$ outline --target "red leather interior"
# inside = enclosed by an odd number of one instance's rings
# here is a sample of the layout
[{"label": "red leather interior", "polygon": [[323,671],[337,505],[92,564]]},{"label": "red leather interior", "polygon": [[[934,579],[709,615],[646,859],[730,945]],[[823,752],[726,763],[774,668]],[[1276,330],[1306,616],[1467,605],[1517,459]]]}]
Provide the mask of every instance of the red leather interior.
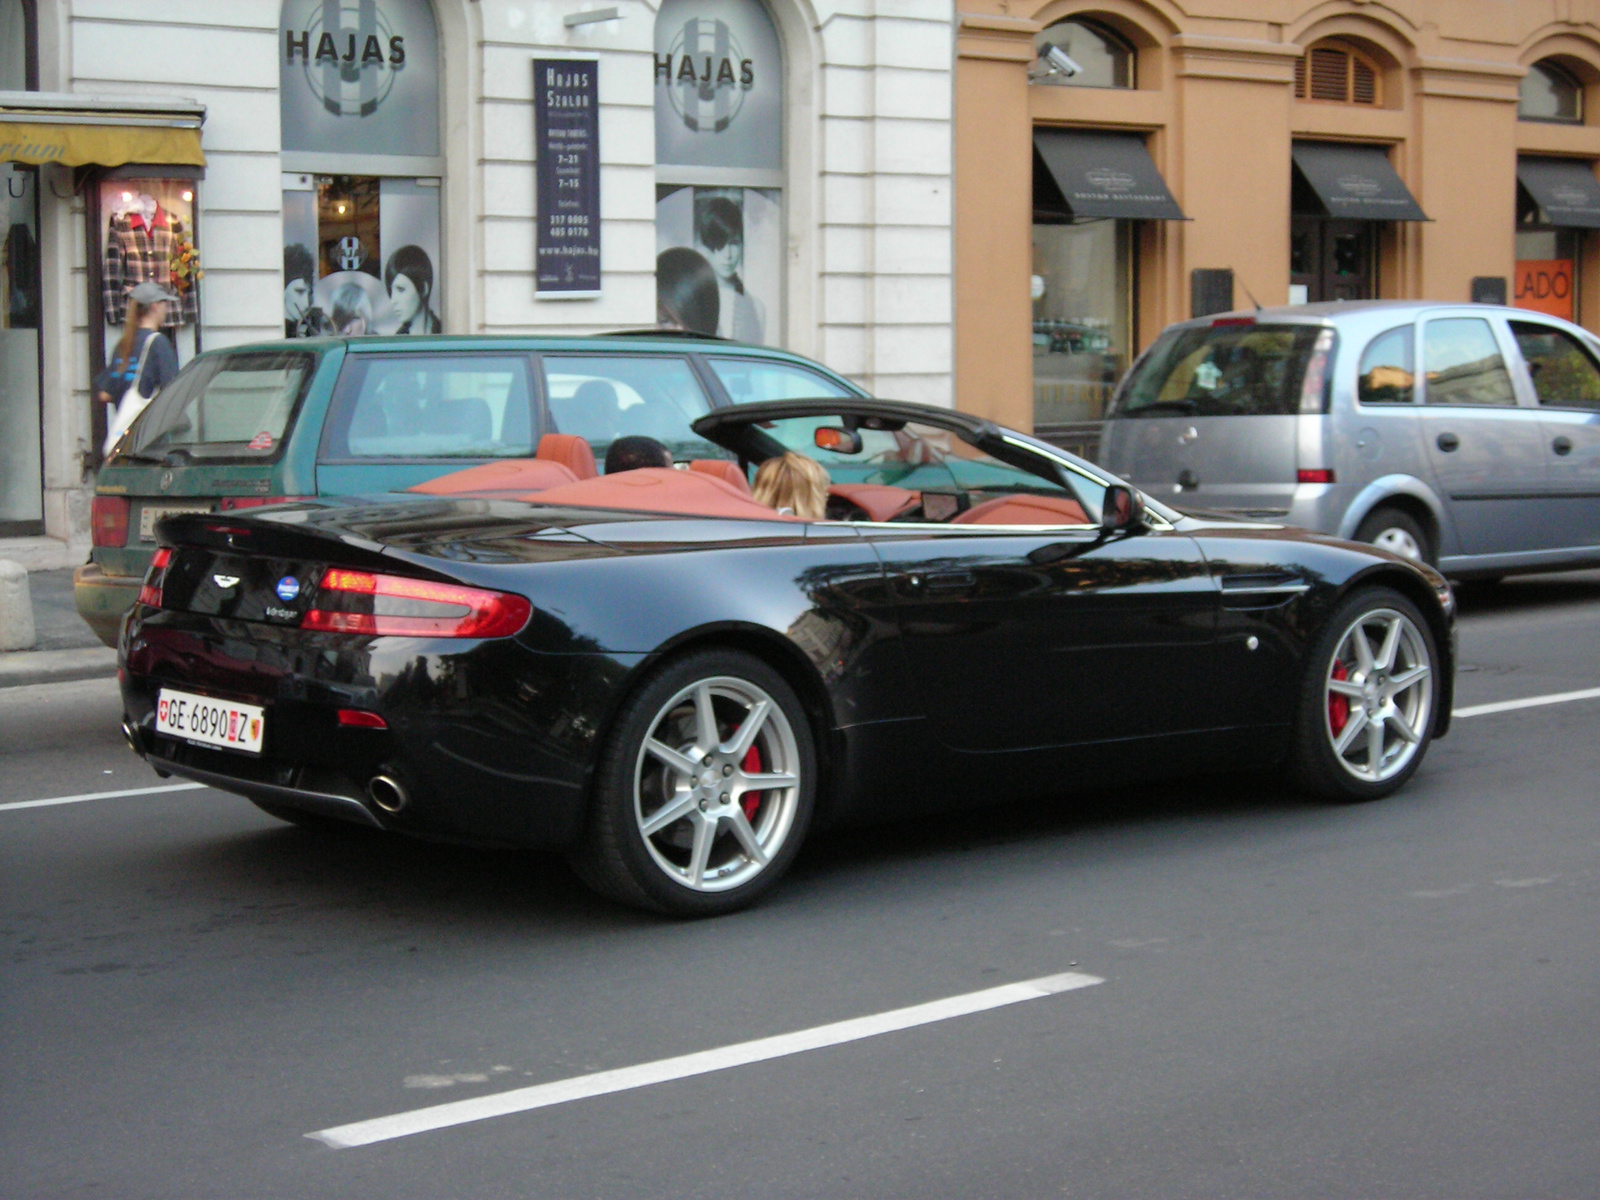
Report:
[{"label": "red leather interior", "polygon": [[579,480],[595,478],[598,474],[595,459],[590,445],[582,438],[572,434],[548,433],[543,436],[538,445],[536,457],[541,460],[559,463],[564,466]]},{"label": "red leather interior", "polygon": [[1017,494],[994,498],[977,505],[953,518],[951,524],[1009,525],[1026,526],[1082,525],[1089,523],[1087,516],[1077,500],[1037,495]]},{"label": "red leather interior", "polygon": [[868,514],[869,519],[875,522],[884,522],[916,506],[920,501],[920,492],[888,485],[862,484],[833,484],[829,489],[829,494],[840,498],[860,508]]},{"label": "red leather interior", "polygon": [[750,488],[747,478],[736,462],[723,459],[690,460],[689,470],[703,473],[713,477],[725,480],[745,495],[750,495]]},{"label": "red leather interior", "polygon": [[800,518],[780,514],[739,491],[734,484],[708,473],[667,468],[643,468],[579,481],[528,495],[523,499],[540,504],[652,512],[667,514],[792,521]]},{"label": "red leather interior", "polygon": [[532,492],[576,482],[576,477],[570,469],[560,463],[541,459],[516,459],[478,465],[429,480],[407,489],[412,492],[436,495],[452,495],[489,492]]}]

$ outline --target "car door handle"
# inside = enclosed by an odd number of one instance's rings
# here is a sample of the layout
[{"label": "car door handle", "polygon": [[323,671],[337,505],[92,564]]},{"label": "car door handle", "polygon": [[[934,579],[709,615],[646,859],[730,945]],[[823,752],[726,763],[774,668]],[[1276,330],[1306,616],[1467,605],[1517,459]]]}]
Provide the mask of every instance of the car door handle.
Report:
[{"label": "car door handle", "polygon": [[911,579],[913,586],[929,591],[956,590],[972,586],[976,583],[976,574],[969,570],[952,570],[913,575]]},{"label": "car door handle", "polygon": [[1460,440],[1456,434],[1444,431],[1437,436],[1436,443],[1440,450],[1447,453],[1453,452],[1459,448]]},{"label": "car door handle", "polygon": [[1564,456],[1570,453],[1573,447],[1571,439],[1565,436],[1557,436],[1552,443],[1552,448],[1555,454],[1559,456]]}]

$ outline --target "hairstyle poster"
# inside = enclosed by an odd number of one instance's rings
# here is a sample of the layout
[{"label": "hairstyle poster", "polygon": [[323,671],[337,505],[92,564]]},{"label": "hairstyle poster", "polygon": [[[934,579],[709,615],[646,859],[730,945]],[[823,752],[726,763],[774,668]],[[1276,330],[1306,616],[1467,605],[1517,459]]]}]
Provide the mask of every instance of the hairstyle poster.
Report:
[{"label": "hairstyle poster", "polygon": [[656,211],[658,323],[665,327],[686,329],[756,345],[778,344],[781,334],[782,224],[781,192],[766,189],[659,185]]}]

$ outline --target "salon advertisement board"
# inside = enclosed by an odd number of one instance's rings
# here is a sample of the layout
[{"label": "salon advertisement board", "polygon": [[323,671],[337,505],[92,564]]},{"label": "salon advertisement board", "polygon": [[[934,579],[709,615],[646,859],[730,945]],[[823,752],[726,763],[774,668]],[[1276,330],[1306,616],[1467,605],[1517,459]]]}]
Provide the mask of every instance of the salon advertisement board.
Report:
[{"label": "salon advertisement board", "polygon": [[536,290],[541,298],[590,298],[601,294],[598,60],[534,59],[535,132],[537,227],[536,252]]}]

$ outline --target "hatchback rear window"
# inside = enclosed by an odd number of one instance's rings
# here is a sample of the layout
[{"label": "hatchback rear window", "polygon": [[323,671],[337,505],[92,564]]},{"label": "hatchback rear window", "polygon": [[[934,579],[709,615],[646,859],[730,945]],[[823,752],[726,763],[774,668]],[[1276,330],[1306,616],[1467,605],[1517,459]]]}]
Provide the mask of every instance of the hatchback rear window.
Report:
[{"label": "hatchback rear window", "polygon": [[316,356],[306,351],[248,351],[197,358],[158,394],[136,424],[128,453],[136,457],[182,449],[195,459],[268,459],[276,457],[315,367]]},{"label": "hatchback rear window", "polygon": [[1177,330],[1164,334],[1134,370],[1116,398],[1110,416],[1127,417],[1255,415],[1287,415],[1299,412],[1303,379],[1322,329],[1316,325],[1227,324]]}]

